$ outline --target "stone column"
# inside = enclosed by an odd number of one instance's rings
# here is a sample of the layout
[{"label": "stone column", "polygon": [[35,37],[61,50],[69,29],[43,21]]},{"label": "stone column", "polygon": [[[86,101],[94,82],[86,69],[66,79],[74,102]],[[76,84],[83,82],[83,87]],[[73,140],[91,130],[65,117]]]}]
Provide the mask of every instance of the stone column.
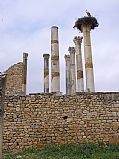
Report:
[{"label": "stone column", "polygon": [[49,93],[49,56],[51,55],[47,54],[43,54],[44,60],[44,93]]},{"label": "stone column", "polygon": [[3,83],[4,79],[2,78],[4,78],[1,72],[0,73],[0,159],[3,159],[3,153],[2,155],[3,145],[3,127],[4,123],[3,125],[4,119],[4,101],[3,103],[4,98],[3,85]]},{"label": "stone column", "polygon": [[81,49],[81,45],[83,37],[78,36],[77,38],[77,36],[73,38],[75,39],[73,40],[75,44],[75,49],[76,57],[77,71],[77,92],[84,92],[84,86],[83,71],[82,58]]},{"label": "stone column", "polygon": [[23,65],[24,63],[23,76],[22,87],[22,91],[24,94],[25,96],[26,94],[26,89],[27,75],[27,63],[28,53],[23,53]]},{"label": "stone column", "polygon": [[82,25],[82,29],[84,40],[84,50],[85,62],[86,78],[86,88],[87,92],[95,92],[94,84],[94,80],[93,67],[92,57],[91,42],[90,35],[91,25]]},{"label": "stone column", "polygon": [[57,26],[53,26],[51,29],[51,92],[56,93],[60,92],[60,75],[59,60],[59,49],[58,34],[58,28]]},{"label": "stone column", "polygon": [[92,58],[91,42],[90,35],[90,33],[91,29],[95,29],[94,28],[99,26],[99,24],[96,18],[94,17],[89,13],[89,15],[87,12],[87,16],[82,17],[77,19],[73,28],[75,28],[75,27],[82,32],[83,32],[84,42],[84,50],[85,62],[86,78],[86,86],[87,92],[95,92],[94,83],[93,65]]},{"label": "stone column", "polygon": [[71,95],[71,87],[70,74],[70,55],[65,55],[66,71],[66,95]]},{"label": "stone column", "polygon": [[76,79],[75,66],[75,48],[73,47],[69,47],[68,52],[69,50],[70,56],[70,69],[71,83],[71,95],[75,95],[76,93]]}]

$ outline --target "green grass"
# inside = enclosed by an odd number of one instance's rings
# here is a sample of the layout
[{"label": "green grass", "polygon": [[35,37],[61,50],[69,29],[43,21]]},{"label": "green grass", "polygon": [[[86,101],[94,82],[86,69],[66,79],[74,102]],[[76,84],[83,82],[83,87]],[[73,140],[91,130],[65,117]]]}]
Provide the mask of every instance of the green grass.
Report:
[{"label": "green grass", "polygon": [[30,149],[24,150],[21,152],[17,154],[11,155],[13,154],[8,154],[4,155],[4,159],[119,159],[119,143],[118,145],[114,145],[96,144],[81,144],[83,145],[75,144],[72,144],[68,145],[54,145],[40,149]]}]

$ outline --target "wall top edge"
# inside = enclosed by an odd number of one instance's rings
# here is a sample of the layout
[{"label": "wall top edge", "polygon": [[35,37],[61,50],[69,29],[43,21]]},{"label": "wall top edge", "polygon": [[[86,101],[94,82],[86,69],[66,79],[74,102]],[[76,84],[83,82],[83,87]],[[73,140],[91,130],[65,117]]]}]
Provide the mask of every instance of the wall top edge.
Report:
[{"label": "wall top edge", "polygon": [[6,98],[8,98],[12,97],[10,98],[15,97],[25,97],[40,96],[47,96],[51,97],[49,96],[60,97],[71,97],[86,96],[90,96],[101,95],[105,96],[108,95],[112,95],[113,96],[114,95],[119,96],[119,92],[93,92],[95,93],[81,92],[80,93],[78,92],[77,91],[76,95],[70,95],[62,94],[62,93],[58,95],[55,95],[55,93],[30,93],[26,95],[22,95],[22,94],[10,96],[11,95],[6,95]]}]

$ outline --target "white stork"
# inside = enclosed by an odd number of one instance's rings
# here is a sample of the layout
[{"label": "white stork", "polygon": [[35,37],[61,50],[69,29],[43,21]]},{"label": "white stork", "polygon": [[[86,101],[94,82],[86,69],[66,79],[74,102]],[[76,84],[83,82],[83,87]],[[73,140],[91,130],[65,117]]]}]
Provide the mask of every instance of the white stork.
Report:
[{"label": "white stork", "polygon": [[86,8],[86,13],[88,17],[91,17],[90,11],[89,13],[87,10]]}]

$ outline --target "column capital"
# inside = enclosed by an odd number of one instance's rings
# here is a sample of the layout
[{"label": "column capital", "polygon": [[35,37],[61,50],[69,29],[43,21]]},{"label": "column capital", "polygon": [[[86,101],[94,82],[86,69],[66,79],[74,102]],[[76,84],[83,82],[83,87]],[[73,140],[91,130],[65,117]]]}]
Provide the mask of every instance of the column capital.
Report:
[{"label": "column capital", "polygon": [[58,26],[52,26],[51,29],[53,28],[58,29]]},{"label": "column capital", "polygon": [[45,59],[49,59],[50,55],[48,54],[43,54],[43,58]]},{"label": "column capital", "polygon": [[23,52],[23,57],[26,58],[28,57],[28,53]]},{"label": "column capital", "polygon": [[69,47],[68,50],[70,54],[73,53],[75,53],[75,47]]},{"label": "column capital", "polygon": [[28,58],[28,53],[23,52],[23,58],[26,59]]},{"label": "column capital", "polygon": [[83,37],[81,36],[75,36],[73,40],[74,44],[77,45],[81,45]]},{"label": "column capital", "polygon": [[66,61],[70,60],[70,55],[65,55],[64,57]]}]

